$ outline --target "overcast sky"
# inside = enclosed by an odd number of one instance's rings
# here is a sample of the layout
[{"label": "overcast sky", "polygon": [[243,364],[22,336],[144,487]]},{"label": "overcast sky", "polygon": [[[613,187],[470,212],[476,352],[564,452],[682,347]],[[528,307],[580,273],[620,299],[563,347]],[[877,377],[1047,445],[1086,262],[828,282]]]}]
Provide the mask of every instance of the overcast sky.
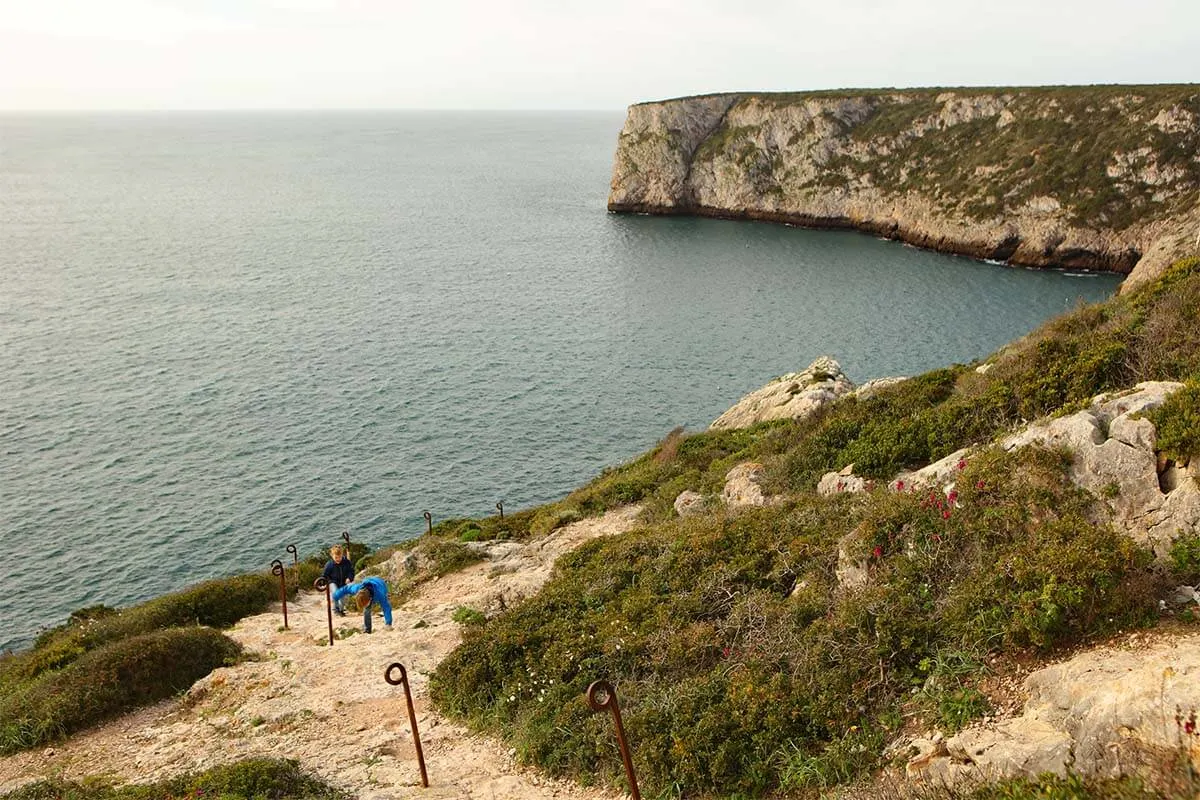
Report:
[{"label": "overcast sky", "polygon": [[622,109],[631,102],[726,90],[799,90],[848,87],[1200,82],[1200,3],[1195,0],[945,0],[784,2],[780,0],[479,0],[0,0],[0,109],[403,108]]}]

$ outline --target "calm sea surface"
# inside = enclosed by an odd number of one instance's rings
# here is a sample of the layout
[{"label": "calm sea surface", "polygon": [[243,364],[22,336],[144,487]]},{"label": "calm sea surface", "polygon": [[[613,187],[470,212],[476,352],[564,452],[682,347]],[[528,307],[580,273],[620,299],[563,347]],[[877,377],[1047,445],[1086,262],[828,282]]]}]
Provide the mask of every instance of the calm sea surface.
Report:
[{"label": "calm sea surface", "polygon": [[747,391],[831,353],[855,381],[971,361],[1083,300],[1096,301],[1114,292],[1116,279],[1019,270],[924,252],[852,233],[806,231],[768,224],[608,215],[605,210],[611,160],[623,114],[447,113],[225,114],[0,116],[0,541],[10,566],[0,602],[0,648],[26,646],[39,629],[90,603],[127,604],[206,578],[263,568],[293,541],[306,553],[338,539],[342,529],[375,546],[419,535],[426,508],[436,517],[493,514],[496,500],[512,511],[556,498],[601,470],[637,455],[677,424],[700,430]]}]

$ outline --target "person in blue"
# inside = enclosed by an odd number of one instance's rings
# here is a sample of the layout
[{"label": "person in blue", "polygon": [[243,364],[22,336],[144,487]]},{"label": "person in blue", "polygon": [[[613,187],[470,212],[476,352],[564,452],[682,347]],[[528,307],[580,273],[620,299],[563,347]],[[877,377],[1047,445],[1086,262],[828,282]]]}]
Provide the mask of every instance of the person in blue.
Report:
[{"label": "person in blue", "polygon": [[364,630],[368,634],[372,632],[372,609],[374,604],[378,604],[382,612],[386,629],[392,630],[392,610],[388,597],[387,586],[382,578],[371,576],[357,583],[353,583],[339,588],[335,591],[333,597],[336,602],[348,596],[354,596],[359,609],[363,611],[363,618]]},{"label": "person in blue", "polygon": [[341,545],[335,545],[330,550],[331,560],[326,563],[322,575],[334,591],[334,611],[340,616],[345,616],[344,603],[336,597],[336,589],[349,585],[354,581],[355,571],[352,561]]}]

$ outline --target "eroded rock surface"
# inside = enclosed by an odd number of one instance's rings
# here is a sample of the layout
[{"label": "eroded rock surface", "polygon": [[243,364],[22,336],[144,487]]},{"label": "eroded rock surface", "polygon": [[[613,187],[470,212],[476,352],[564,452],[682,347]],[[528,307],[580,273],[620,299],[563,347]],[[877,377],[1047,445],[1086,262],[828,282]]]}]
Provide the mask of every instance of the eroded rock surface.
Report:
[{"label": "eroded rock surface", "polygon": [[710,430],[746,428],[758,422],[783,419],[803,419],[823,406],[853,391],[854,386],[843,372],[839,363],[832,358],[824,356],[814,360],[804,371],[787,374],[746,395],[711,424]]},{"label": "eroded rock surface", "polygon": [[1021,776],[1034,777],[1044,771],[1064,776],[1068,770],[1085,775],[1114,776],[1129,768],[1148,747],[1168,750],[1181,747],[1200,765],[1200,736],[1188,731],[1188,722],[1200,709],[1200,634],[1088,651],[1063,662],[1033,672],[1024,682],[1029,697],[1020,716],[985,725],[972,726],[947,740],[943,753],[917,755],[907,766],[910,778],[948,785]]},{"label": "eroded rock surface", "polygon": [[726,506],[732,509],[744,507],[761,507],[769,504],[770,500],[763,492],[759,484],[763,476],[763,465],[756,462],[746,462],[737,465],[728,471],[721,497]]},{"label": "eroded rock surface", "polygon": [[1032,444],[1069,448],[1075,455],[1070,475],[1077,484],[1108,500],[1116,524],[1136,541],[1152,547],[1159,556],[1165,555],[1172,541],[1182,533],[1197,531],[1200,521],[1200,464],[1192,463],[1185,467],[1161,461],[1156,452],[1156,435],[1152,422],[1135,416],[1159,406],[1184,384],[1172,382],[1145,382],[1128,391],[1098,395],[1087,409],[1065,417],[1042,421],[1003,440],[1002,445],[1007,450]]}]

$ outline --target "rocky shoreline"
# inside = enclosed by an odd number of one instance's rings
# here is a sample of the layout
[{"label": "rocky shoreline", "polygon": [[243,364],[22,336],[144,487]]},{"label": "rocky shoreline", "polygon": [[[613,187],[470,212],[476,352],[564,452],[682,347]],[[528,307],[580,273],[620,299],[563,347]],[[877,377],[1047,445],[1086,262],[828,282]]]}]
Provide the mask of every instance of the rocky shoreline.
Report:
[{"label": "rocky shoreline", "polygon": [[1130,287],[1156,277],[1188,248],[1200,225],[1200,159],[1178,155],[1200,141],[1200,86],[1073,88],[1051,93],[1028,89],[789,94],[732,94],[668,100],[631,106],[617,144],[608,209],[615,213],[676,214],[776,222],[806,227],[857,230],[933,250],[1024,266],[1113,272],[1130,275]]}]

